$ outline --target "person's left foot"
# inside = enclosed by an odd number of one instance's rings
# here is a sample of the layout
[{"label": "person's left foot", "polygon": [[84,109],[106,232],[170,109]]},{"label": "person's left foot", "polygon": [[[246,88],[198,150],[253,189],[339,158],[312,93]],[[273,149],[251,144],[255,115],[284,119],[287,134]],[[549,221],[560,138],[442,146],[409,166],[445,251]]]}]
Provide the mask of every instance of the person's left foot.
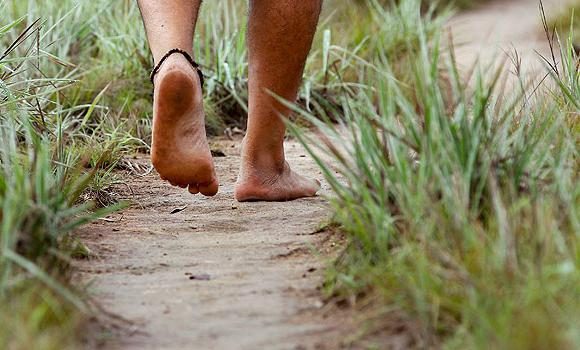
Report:
[{"label": "person's left foot", "polygon": [[157,75],[155,83],[153,129],[151,156],[152,163],[162,179],[182,188],[188,187],[192,194],[201,193],[207,196],[214,196],[218,191],[219,186],[206,136],[202,93],[198,75],[191,67],[187,60],[179,55],[170,56]]}]

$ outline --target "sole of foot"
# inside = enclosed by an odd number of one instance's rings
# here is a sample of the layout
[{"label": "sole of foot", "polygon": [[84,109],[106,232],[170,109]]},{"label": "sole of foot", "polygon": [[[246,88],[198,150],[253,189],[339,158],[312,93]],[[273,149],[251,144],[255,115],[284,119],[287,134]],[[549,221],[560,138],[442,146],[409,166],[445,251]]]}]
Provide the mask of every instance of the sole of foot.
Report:
[{"label": "sole of foot", "polygon": [[[316,195],[320,188],[320,183],[316,180],[307,179],[291,170],[289,165],[285,162],[282,171],[261,171],[250,166],[246,166],[243,170],[237,182],[234,195],[237,201],[241,202],[260,201],[288,201],[308,197],[312,197]],[[252,169],[251,174],[246,169]]]},{"label": "sole of foot", "polygon": [[179,55],[173,55],[165,62],[155,78],[153,130],[151,154],[152,163],[162,179],[176,186],[189,189],[192,194],[200,193],[207,196],[212,196],[217,193],[219,187],[210,150],[208,144],[205,129],[205,118],[203,110],[203,98],[200,83],[196,73],[183,56]]}]

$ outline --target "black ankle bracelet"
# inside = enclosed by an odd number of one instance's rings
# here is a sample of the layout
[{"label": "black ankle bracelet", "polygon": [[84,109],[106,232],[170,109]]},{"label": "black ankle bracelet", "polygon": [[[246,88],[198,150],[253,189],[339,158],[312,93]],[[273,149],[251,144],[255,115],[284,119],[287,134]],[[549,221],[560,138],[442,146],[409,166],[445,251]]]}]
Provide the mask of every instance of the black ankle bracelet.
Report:
[{"label": "black ankle bracelet", "polygon": [[169,51],[162,57],[158,63],[151,72],[150,77],[152,84],[154,84],[154,77],[159,71],[164,61],[172,55],[178,53],[184,56],[198,74],[200,81],[202,90],[204,86],[204,77],[200,67],[187,52],[183,50],[178,48],[174,48]]}]

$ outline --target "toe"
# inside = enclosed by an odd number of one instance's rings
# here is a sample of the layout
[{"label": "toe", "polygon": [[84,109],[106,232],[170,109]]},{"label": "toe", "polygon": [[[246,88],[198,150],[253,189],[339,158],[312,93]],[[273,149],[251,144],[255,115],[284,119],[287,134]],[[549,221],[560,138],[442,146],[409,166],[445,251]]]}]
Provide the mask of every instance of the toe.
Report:
[{"label": "toe", "polygon": [[309,197],[316,196],[317,192],[321,189],[321,184],[318,180],[302,177],[301,186],[300,185],[301,190],[296,192],[299,197]]},{"label": "toe", "polygon": [[320,181],[315,179],[314,181],[313,194],[313,195],[317,195],[316,194],[321,188],[321,183]]},{"label": "toe", "polygon": [[321,185],[319,181],[314,179],[310,180],[309,178],[308,180],[304,179],[307,181],[304,181],[302,187],[301,185],[301,190],[294,192],[290,195],[291,199],[293,199],[305,197],[312,197],[316,196],[321,187]]},{"label": "toe", "polygon": [[192,194],[196,194],[200,192],[198,187],[197,184],[190,184],[189,187],[188,191]]},{"label": "toe", "polygon": [[211,181],[213,182],[203,184],[199,184],[199,192],[206,196],[214,196],[218,193],[219,185],[217,181]]}]

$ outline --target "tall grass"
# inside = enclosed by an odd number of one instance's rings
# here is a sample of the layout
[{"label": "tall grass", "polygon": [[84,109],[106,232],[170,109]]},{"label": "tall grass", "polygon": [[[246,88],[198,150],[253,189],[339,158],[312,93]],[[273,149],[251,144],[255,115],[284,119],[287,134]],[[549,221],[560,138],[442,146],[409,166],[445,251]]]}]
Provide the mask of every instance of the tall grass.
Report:
[{"label": "tall grass", "polygon": [[93,210],[93,203],[80,201],[82,194],[90,186],[99,166],[107,157],[106,151],[91,170],[86,170],[87,161],[94,153],[80,153],[78,146],[84,142],[83,120],[61,105],[61,90],[72,83],[69,78],[53,78],[43,69],[59,59],[46,51],[43,40],[44,32],[40,21],[34,21],[28,26],[23,26],[24,18],[7,24],[0,29],[0,43],[10,43],[0,46],[0,282],[0,348],[13,349],[62,349],[73,345],[78,335],[74,333],[86,305],[70,287],[69,254],[81,245],[70,235],[74,229],[109,212],[115,208]]},{"label": "tall grass", "polygon": [[[577,326],[580,322],[579,223],[578,149],[579,81],[578,58],[570,42],[562,45],[562,64],[552,62],[546,68],[552,80],[535,89],[517,90],[507,85],[501,71],[482,66],[466,81],[458,71],[452,52],[441,46],[441,33],[427,31],[429,24],[420,15],[420,1],[406,0],[398,7],[411,6],[415,12],[398,17],[399,22],[415,22],[401,47],[411,53],[405,58],[412,77],[409,84],[402,80],[390,55],[384,54],[393,49],[388,39],[377,41],[377,55],[365,80],[370,88],[344,92],[345,121],[338,125],[323,122],[304,112],[304,116],[317,126],[319,133],[312,138],[294,130],[320,166],[334,192],[332,200],[337,220],[348,234],[350,245],[329,274],[327,290],[337,298],[360,300],[375,330],[394,322],[410,331],[416,347],[526,349],[573,349],[580,344]],[[384,26],[380,33],[388,37],[391,26]],[[377,18],[377,24],[390,22]]]}]

